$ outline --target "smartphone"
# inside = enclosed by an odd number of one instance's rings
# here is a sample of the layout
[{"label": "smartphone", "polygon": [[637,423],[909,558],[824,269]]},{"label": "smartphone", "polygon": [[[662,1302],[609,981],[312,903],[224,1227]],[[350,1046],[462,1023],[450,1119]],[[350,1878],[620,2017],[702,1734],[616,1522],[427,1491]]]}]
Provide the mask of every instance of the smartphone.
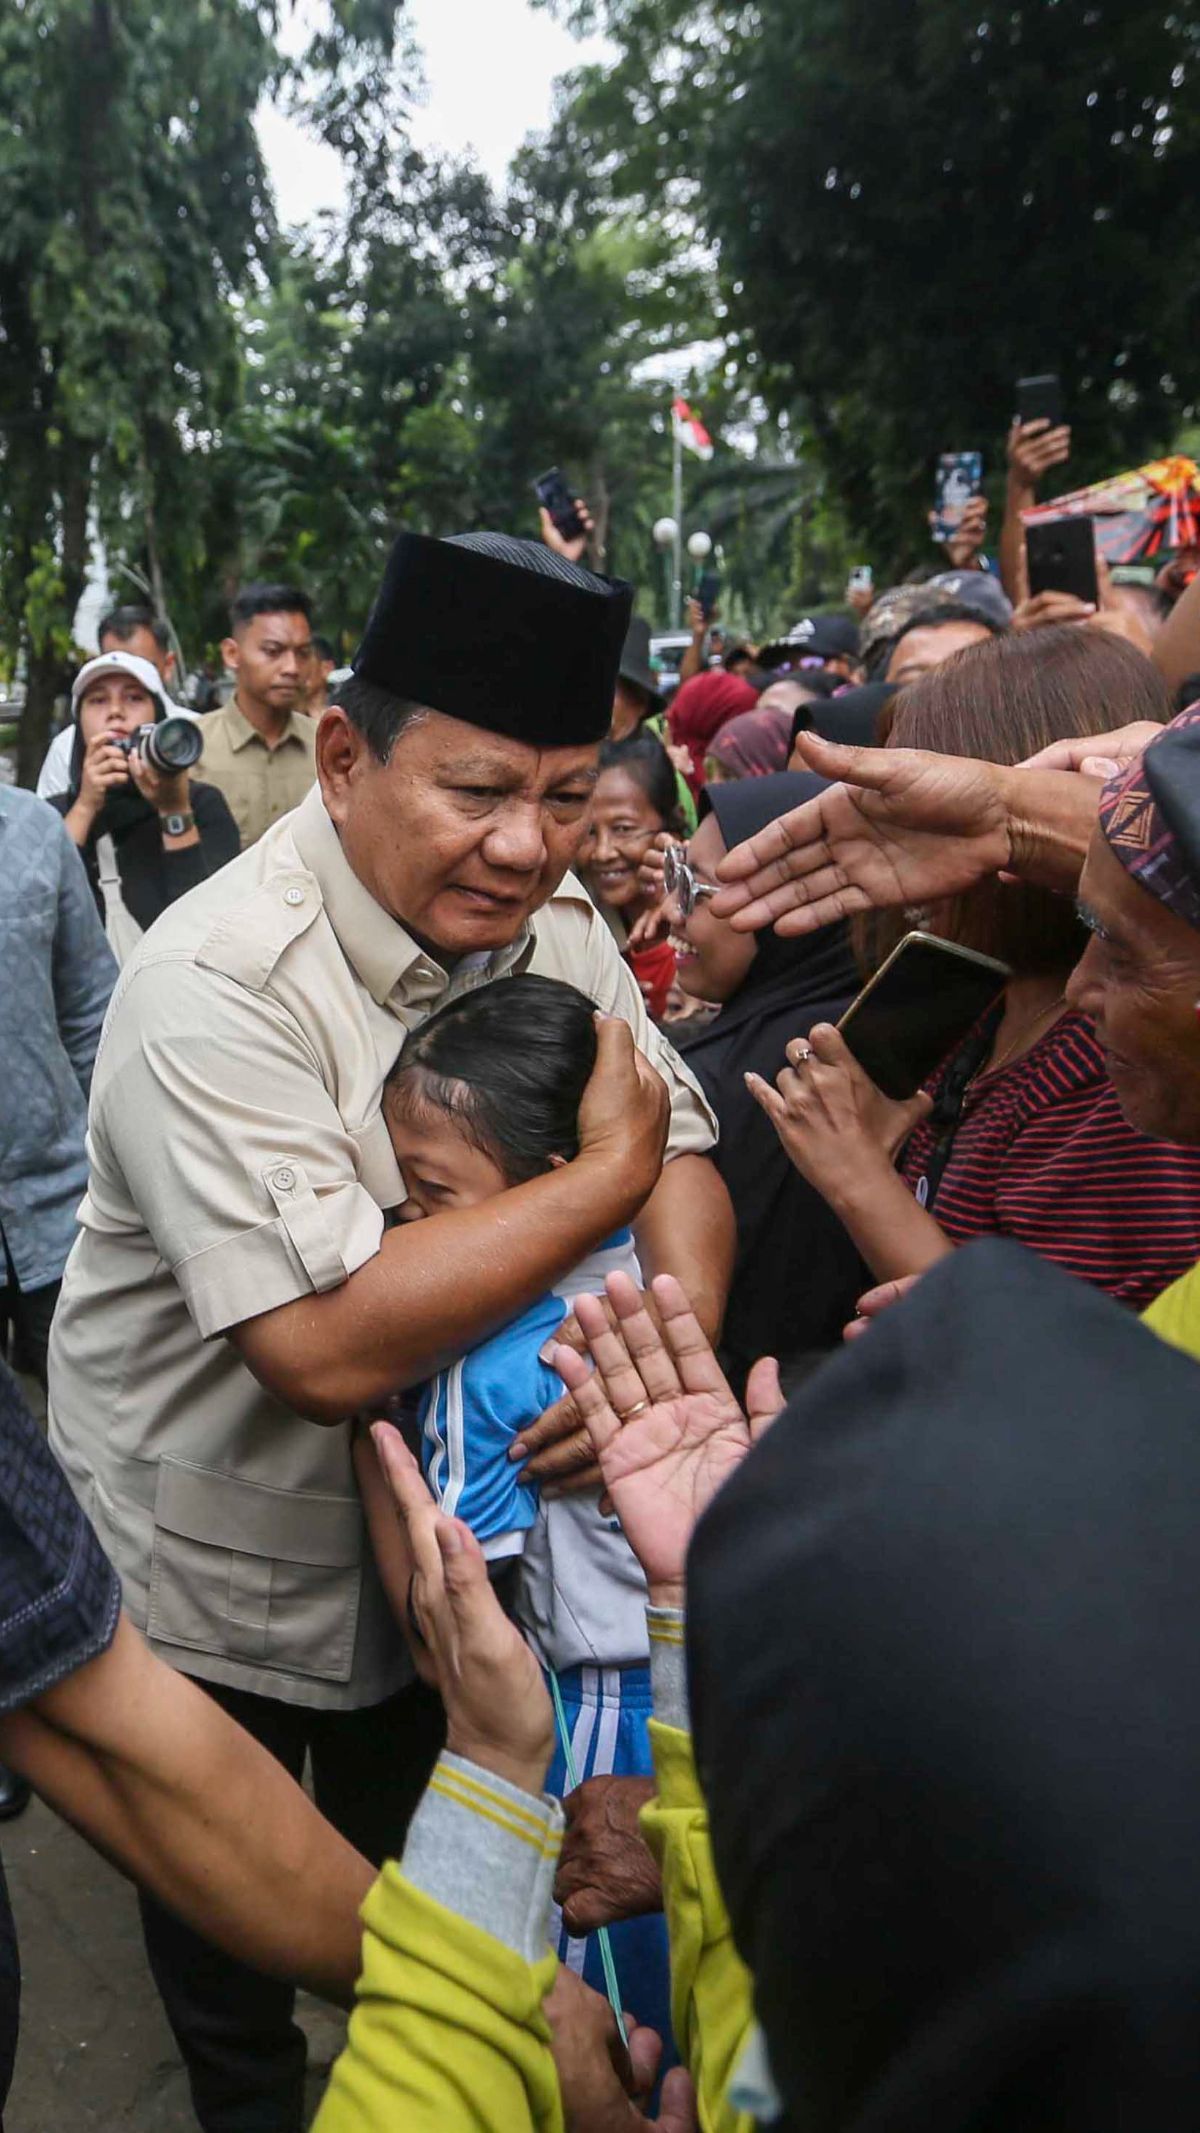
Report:
[{"label": "smartphone", "polygon": [[548,513],[557,530],[565,539],[572,540],[582,537],[586,530],[576,511],[574,496],[561,469],[553,466],[535,481],[533,486],[539,502]]},{"label": "smartphone", "polygon": [[1056,374],[1044,374],[1018,379],[1017,384],[1017,419],[1023,424],[1044,418],[1054,427],[1061,425],[1063,418],[1063,399],[1060,380]]},{"label": "smartphone", "polygon": [[1010,974],[1004,963],[922,931],[908,932],[848,1008],[838,1026],[851,1053],[883,1094],[898,1101],[912,1097],[1000,995]]},{"label": "smartphone", "polygon": [[966,505],[982,491],[982,454],[977,451],[967,452],[949,452],[939,455],[935,475],[935,500],[932,527],[933,539],[939,543],[947,541],[960,525]]},{"label": "smartphone", "polygon": [[1099,604],[1094,521],[1089,514],[1037,518],[1026,525],[1025,534],[1029,590],[1031,595],[1046,591],[1066,592],[1094,606]]},{"label": "smartphone", "polygon": [[710,620],[716,606],[720,588],[719,574],[714,571],[704,571],[698,574],[696,582],[695,597],[699,604],[705,621]]},{"label": "smartphone", "polygon": [[857,592],[872,592],[874,583],[873,570],[871,564],[862,564],[853,567],[849,574],[847,590]]}]

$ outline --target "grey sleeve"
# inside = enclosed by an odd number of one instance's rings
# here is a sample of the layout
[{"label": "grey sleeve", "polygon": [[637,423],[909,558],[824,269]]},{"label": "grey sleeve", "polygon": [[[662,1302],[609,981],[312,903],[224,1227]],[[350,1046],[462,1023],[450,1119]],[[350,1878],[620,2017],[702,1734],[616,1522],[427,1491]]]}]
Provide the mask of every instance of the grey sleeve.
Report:
[{"label": "grey sleeve", "polygon": [[552,1888],[564,1827],[560,1803],[521,1791],[493,1773],[447,1751],[442,1754],[410,1826],[402,1863],[403,1874],[423,1893],[499,1940],[530,1964],[547,1952]]},{"label": "grey sleeve", "polygon": [[649,1643],[653,1716],[663,1724],[690,1733],[686,1664],[685,1619],[684,1610],[647,1606],[646,1615]]},{"label": "grey sleeve", "polygon": [[107,1007],[117,976],[117,967],[102,926],[81,858],[62,820],[55,816],[55,826],[61,844],[57,911],[53,955],[53,983],[59,1032],[85,1099],[89,1096],[93,1069]]}]

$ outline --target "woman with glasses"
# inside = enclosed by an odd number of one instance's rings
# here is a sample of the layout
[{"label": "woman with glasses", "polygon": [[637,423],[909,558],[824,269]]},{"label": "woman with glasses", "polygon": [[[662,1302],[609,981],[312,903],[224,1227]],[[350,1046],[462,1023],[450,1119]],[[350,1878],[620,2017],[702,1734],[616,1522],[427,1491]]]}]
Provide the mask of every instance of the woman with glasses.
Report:
[{"label": "woman with glasses", "polygon": [[736,1207],[738,1246],[721,1347],[724,1367],[740,1394],[750,1365],[764,1353],[780,1359],[786,1385],[797,1381],[815,1358],[837,1344],[863,1285],[861,1259],[836,1216],[794,1169],[745,1083],[747,1072],[773,1079],[785,1062],[785,1045],[820,1020],[837,1019],[860,985],[845,925],[836,925],[801,939],[739,933],[712,912],[717,866],[727,851],[819,791],[822,782],[807,774],[778,774],[711,786],[701,795],[701,823],[687,846],[668,849],[664,863],[665,915],[677,957],[679,986],[693,998],[720,1003],[717,1017],[692,1036],[673,1026],[672,1035],[717,1113],[721,1137],[714,1157]]},{"label": "woman with glasses", "polygon": [[579,861],[589,892],[608,922],[637,981],[652,1017],[661,1021],[675,976],[675,953],[666,938],[629,941],[635,927],[655,909],[661,895],[656,853],[663,837],[679,835],[680,825],[675,773],[664,748],[654,736],[642,731],[626,740],[606,742],[601,750],[588,837]]}]

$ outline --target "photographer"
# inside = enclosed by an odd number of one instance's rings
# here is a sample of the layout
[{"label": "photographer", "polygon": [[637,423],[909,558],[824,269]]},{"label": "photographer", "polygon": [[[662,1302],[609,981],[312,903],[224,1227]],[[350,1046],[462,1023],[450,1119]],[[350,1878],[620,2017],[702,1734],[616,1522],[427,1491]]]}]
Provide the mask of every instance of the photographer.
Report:
[{"label": "photographer", "polygon": [[215,787],[193,780],[187,768],[171,770],[156,764],[146,746],[134,744],[140,728],[170,720],[188,741],[187,725],[169,703],[156,667],[128,652],[110,652],[86,663],[75,680],[72,697],[75,731],[69,790],[48,802],[65,817],[67,830],[80,851],[117,963],[123,962],[160,912],[237,855],[241,842],[226,800]]}]

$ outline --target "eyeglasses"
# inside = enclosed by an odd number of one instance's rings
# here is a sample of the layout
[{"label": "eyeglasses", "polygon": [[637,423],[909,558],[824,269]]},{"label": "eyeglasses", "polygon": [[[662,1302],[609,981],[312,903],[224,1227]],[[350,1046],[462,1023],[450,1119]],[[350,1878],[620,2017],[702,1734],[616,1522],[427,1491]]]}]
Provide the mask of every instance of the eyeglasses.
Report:
[{"label": "eyeglasses", "polygon": [[717,886],[698,879],[688,860],[685,847],[673,844],[664,852],[663,883],[665,896],[677,902],[681,919],[685,920],[692,915],[698,902],[717,895]]}]

